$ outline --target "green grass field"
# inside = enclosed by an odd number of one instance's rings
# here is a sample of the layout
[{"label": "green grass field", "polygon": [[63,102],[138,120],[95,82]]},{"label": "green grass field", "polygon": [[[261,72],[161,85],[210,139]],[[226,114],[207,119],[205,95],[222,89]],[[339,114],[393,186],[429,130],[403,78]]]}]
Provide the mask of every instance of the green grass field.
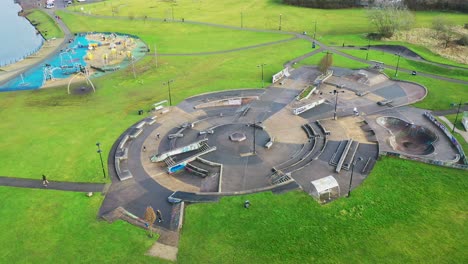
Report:
[{"label": "green grass field", "polygon": [[[466,212],[468,208],[466,172],[395,159],[386,158],[377,164],[375,169],[363,185],[357,188],[350,199],[342,199],[321,207],[306,194],[299,192],[276,195],[267,193],[225,198],[220,203],[192,205],[188,207],[181,239],[178,263],[303,263],[320,262],[347,263],[354,262],[377,263],[383,262],[464,263],[468,258],[464,250],[467,246]],[[277,44],[233,52],[209,55],[175,56],[159,56],[157,69],[153,57],[145,57],[136,64],[137,79],[129,68],[93,80],[97,88],[96,93],[85,95],[68,95],[65,87],[16,92],[0,93],[0,176],[40,179],[41,174],[47,174],[52,181],[103,182],[96,142],[101,142],[105,160],[111,147],[122,132],[143,117],[136,114],[139,109],[149,109],[152,103],[167,99],[167,89],[162,83],[173,78],[171,89],[174,104],[199,93],[240,88],[258,88],[262,85],[259,64],[265,63],[266,86],[270,84],[270,76],[282,69],[285,62],[312,51],[309,41],[294,40]],[[74,32],[91,31],[110,31],[139,35],[150,47],[156,43],[158,53],[191,53],[223,51],[286,39],[292,36],[278,31],[280,13],[282,31],[312,32],[316,20],[319,38],[327,43],[335,42],[346,33],[350,41],[363,41],[358,35],[370,30],[363,9],[330,10],[306,9],[282,5],[279,0],[168,1],[110,0],[91,4],[70,6],[69,11],[108,15],[125,16],[121,19],[98,18],[66,12],[58,13]],[[155,239],[147,239],[144,231],[123,222],[109,224],[95,219],[103,197],[98,195],[88,198],[79,193],[0,187],[0,197],[4,204],[0,209],[0,259],[17,263],[164,263],[160,260],[143,256]],[[430,109],[443,109],[467,95],[467,86],[400,73],[398,79],[422,83],[430,90],[427,98],[415,106]],[[241,26],[241,14],[244,27],[274,30],[278,32],[251,32],[191,23],[171,23],[173,9],[175,18],[234,26]],[[466,15],[435,12],[416,12],[417,26],[429,25],[434,16],[443,14],[456,23],[466,23]],[[334,56],[334,66],[356,68],[368,66],[340,56]],[[315,65],[324,55],[318,54],[296,65]],[[241,207],[244,199],[251,199],[253,207],[247,210]],[[169,22],[143,21],[145,17],[165,19]],[[438,70],[419,65],[408,65],[430,71]],[[441,74],[458,75],[441,70]]]},{"label": "green grass field", "polygon": [[[432,52],[428,49],[424,47],[412,44],[402,42],[392,41],[379,41],[373,40],[369,41],[366,37],[366,34],[351,34],[347,35],[327,35],[320,39],[323,42],[328,45],[336,46],[340,47],[344,44],[346,46],[351,45],[355,46],[380,45],[401,45],[405,46],[426,60],[433,62],[462,67],[468,68],[466,64],[459,63],[452,61]],[[372,46],[371,49],[372,52]]]},{"label": "green grass field", "polygon": [[[354,69],[366,68],[370,65],[367,64],[352,60],[337,54],[333,54],[333,66],[336,67],[340,67]],[[298,68],[305,65],[318,65],[321,59],[325,56],[323,53],[319,53],[307,58],[300,62],[295,65],[296,68]]]},{"label": "green grass field", "polygon": [[76,15],[71,13],[59,12],[62,19],[69,27],[74,32],[87,32],[91,31],[102,32],[111,32],[116,31],[124,33],[137,35],[148,45],[152,48],[156,45],[158,53],[192,53],[221,51],[238,48],[291,38],[294,36],[287,34],[244,31],[217,27],[190,24],[186,23],[168,23],[152,21],[134,20],[103,19]]},{"label": "green grass field", "polygon": [[0,258],[3,263],[130,263],[163,263],[162,261],[144,255],[156,239],[147,238],[144,230],[121,221],[111,224],[96,219],[96,214],[103,200],[102,196],[97,193],[90,198],[81,193],[66,192],[5,187],[0,187],[0,198],[3,202],[0,208],[0,223],[2,235],[0,237]]},{"label": "green grass field", "polygon": [[65,35],[63,33],[52,18],[42,11],[38,10],[34,10],[32,11],[27,13],[26,17],[32,22],[30,23],[37,24],[35,29],[39,30],[46,39],[57,38],[61,38]]},{"label": "green grass field", "polygon": [[[308,195],[300,191],[277,195],[267,193],[223,198],[219,203],[190,205],[187,209],[182,239],[180,245],[179,262],[184,263],[441,263],[464,263],[468,258],[465,248],[468,244],[466,238],[468,234],[466,212],[468,208],[468,197],[464,190],[468,183],[466,172],[391,158],[386,158],[380,161],[363,185],[352,192],[351,199],[343,198],[330,204],[320,206]],[[252,205],[248,210],[243,208],[243,202],[248,198]]]},{"label": "green grass field", "polygon": [[[450,78],[464,80],[468,81],[468,67],[466,70],[462,69],[446,69],[438,66],[423,62],[407,59],[401,56],[399,62],[399,67],[406,69],[413,70],[420,72],[428,73],[442,76]],[[340,49],[340,51],[359,58],[365,59],[368,52],[368,60],[374,60],[383,62],[387,65],[390,65],[396,67],[398,63],[398,57],[394,54],[372,49],[368,51],[364,50]]]},{"label": "green grass field", "polygon": [[[309,51],[309,42],[302,40],[296,40],[290,42],[232,53],[204,56],[174,57],[160,57],[158,68],[152,66],[153,59],[149,56],[137,65],[138,79],[134,79],[130,68],[93,80],[98,89],[96,93],[85,95],[68,95],[65,87],[12,93],[0,93],[0,100],[4,106],[0,111],[3,122],[0,122],[0,156],[2,160],[0,175],[28,178],[39,178],[42,173],[48,174],[51,180],[103,182],[95,142],[100,141],[106,157],[113,143],[128,127],[143,117],[137,115],[137,109],[149,109],[152,103],[167,99],[167,88],[161,84],[169,79],[175,80],[171,87],[173,103],[177,103],[190,96],[209,91],[243,88],[261,88],[261,74],[256,65],[266,63],[264,76],[270,76],[282,69],[282,63]],[[266,86],[272,81],[267,77]]]},{"label": "green grass field", "polygon": [[468,91],[468,87],[466,85],[449,82],[435,79],[426,78],[418,75],[414,76],[410,74],[406,73],[399,73],[397,78],[393,77],[395,72],[396,71],[387,69],[385,72],[390,78],[398,80],[414,82],[420,84],[424,86],[428,89],[428,93],[424,100],[420,102],[414,104],[415,107],[426,109],[435,110],[440,110],[449,109],[451,103],[456,101],[462,98],[466,95]]},{"label": "green grass field", "polygon": [[[369,27],[365,9],[346,9],[326,10],[295,7],[282,4],[281,0],[239,0],[205,1],[181,0],[174,2],[170,1],[124,0],[111,0],[84,6],[82,12],[80,6],[71,7],[67,8],[72,11],[111,16],[119,16],[141,18],[145,16],[170,20],[174,19],[179,20],[183,19],[236,26],[240,27],[242,22],[244,27],[279,30],[281,16],[281,27],[283,31],[308,32],[313,32],[316,20],[318,36],[333,34],[347,34],[368,32]],[[430,26],[433,17],[442,14],[455,23],[461,25],[466,22],[464,14],[434,12],[416,12],[416,26]]]}]

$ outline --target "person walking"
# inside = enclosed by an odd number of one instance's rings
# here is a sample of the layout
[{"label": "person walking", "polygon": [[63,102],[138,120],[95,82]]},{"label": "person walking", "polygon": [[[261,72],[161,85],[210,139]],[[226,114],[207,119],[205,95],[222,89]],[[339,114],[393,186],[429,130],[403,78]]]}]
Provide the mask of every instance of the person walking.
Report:
[{"label": "person walking", "polygon": [[157,220],[159,223],[163,222],[162,214],[160,210],[157,210],[156,212],[156,216]]},{"label": "person walking", "polygon": [[143,152],[146,152],[146,146],[143,146]]},{"label": "person walking", "polygon": [[157,133],[156,138],[159,139],[160,139],[160,133]]},{"label": "person walking", "polygon": [[44,187],[47,187],[49,183],[49,181],[48,181],[46,176],[43,174],[42,177],[42,183]]}]

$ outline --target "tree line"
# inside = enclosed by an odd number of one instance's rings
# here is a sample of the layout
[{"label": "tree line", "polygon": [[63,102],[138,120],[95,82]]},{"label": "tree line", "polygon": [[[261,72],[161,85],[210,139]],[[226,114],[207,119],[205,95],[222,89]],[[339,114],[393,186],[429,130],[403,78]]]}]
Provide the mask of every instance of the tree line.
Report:
[{"label": "tree line", "polygon": [[[305,7],[316,8],[332,9],[339,8],[348,8],[366,6],[385,1],[381,0],[283,0],[283,3],[290,5]],[[402,2],[411,10],[454,10],[464,12],[468,12],[468,0],[403,0]],[[388,2],[400,2],[398,1],[386,1]]]}]

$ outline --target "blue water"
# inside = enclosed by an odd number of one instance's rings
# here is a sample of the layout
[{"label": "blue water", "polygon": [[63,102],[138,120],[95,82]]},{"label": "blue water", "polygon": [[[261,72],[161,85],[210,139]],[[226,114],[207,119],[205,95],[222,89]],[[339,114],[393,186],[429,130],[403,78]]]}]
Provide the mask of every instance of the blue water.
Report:
[{"label": "blue water", "polygon": [[10,64],[25,58],[25,57],[34,53],[42,46],[44,40],[41,35],[36,34],[36,30],[26,18],[17,15],[20,10],[21,12],[21,7],[12,0],[0,0],[0,34],[1,38],[0,45],[0,67],[5,65]]},{"label": "blue water", "polygon": [[74,66],[80,65],[85,66],[86,64],[84,58],[88,50],[88,45],[90,42],[83,36],[77,36],[73,42],[69,44],[67,48],[58,54],[37,66],[30,69],[16,78],[11,80],[0,87],[0,92],[5,91],[28,90],[37,89],[43,86],[45,77],[44,72],[46,65],[50,65],[52,77],[56,79],[62,79],[70,77],[70,74],[77,72],[79,68]]}]

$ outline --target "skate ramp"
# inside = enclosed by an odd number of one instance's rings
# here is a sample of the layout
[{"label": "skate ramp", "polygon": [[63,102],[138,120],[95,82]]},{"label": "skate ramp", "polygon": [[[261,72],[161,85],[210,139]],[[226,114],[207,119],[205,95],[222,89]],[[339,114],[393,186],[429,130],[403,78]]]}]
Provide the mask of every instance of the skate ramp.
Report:
[{"label": "skate ramp", "polygon": [[433,143],[437,141],[438,139],[437,135],[432,131],[425,127],[409,123],[398,118],[392,117],[380,117],[376,119],[378,124],[389,130],[391,135],[389,139],[390,144],[395,150],[414,155],[427,155],[433,153],[435,149]]}]

